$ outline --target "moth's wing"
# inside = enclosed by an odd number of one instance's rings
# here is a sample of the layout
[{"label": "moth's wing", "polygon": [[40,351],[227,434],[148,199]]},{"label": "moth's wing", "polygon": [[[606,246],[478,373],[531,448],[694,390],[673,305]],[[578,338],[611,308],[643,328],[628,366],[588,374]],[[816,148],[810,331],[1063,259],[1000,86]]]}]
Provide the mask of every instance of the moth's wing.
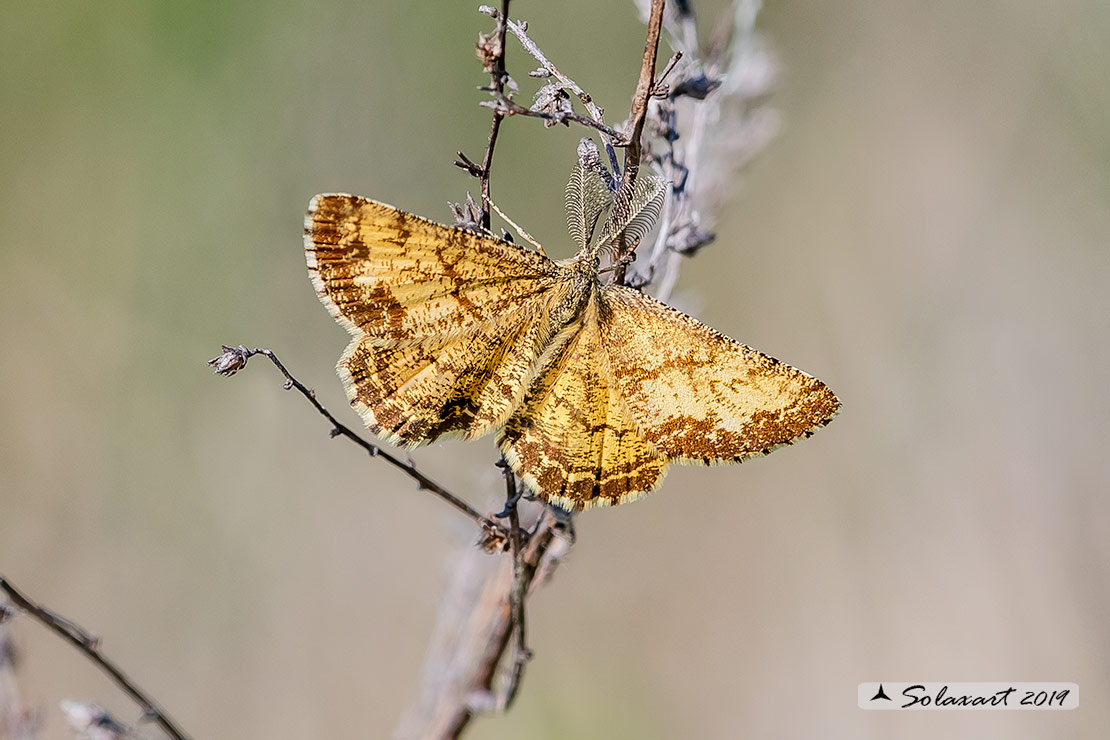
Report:
[{"label": "moth's wing", "polygon": [[397,444],[413,446],[448,436],[478,437],[501,423],[516,406],[534,374],[536,362],[555,332],[545,312],[568,288],[564,270],[540,254],[465,230],[446,227],[380,203],[349,195],[318,195],[312,200],[305,224],[305,244],[308,269],[322,303],[355,335],[337,367],[351,402],[371,430]]},{"label": "moth's wing", "polygon": [[351,195],[325,194],[313,197],[305,221],[306,263],[318,296],[334,317],[354,334],[371,336],[381,345],[413,343],[432,338],[455,338],[511,313],[535,293],[549,287],[559,269],[554,262],[535,252],[467,230],[444,226],[378,202]]},{"label": "moth's wing", "polygon": [[561,283],[557,288],[539,293],[500,321],[494,319],[451,340],[436,339],[383,347],[374,338],[364,335],[353,340],[340,360],[338,369],[351,402],[370,430],[396,444],[413,446],[451,437],[477,438],[500,425],[518,404],[536,373],[539,358],[558,329],[547,317],[552,303],[569,287]]},{"label": "moth's wing", "polygon": [[668,461],[644,441],[624,404],[604,361],[595,296],[586,307],[580,319],[569,327],[551,344],[555,349],[500,434],[499,444],[514,471],[543,499],[570,510],[616,504],[635,499],[657,488],[666,471]]},{"label": "moth's wing", "polygon": [[841,404],[829,388],[816,378],[730,339],[681,312],[627,287],[607,286],[601,290],[600,326],[611,374],[616,378],[619,391],[645,438],[666,455],[677,460],[710,463],[742,460],[786,445],[828,423],[838,411]]}]

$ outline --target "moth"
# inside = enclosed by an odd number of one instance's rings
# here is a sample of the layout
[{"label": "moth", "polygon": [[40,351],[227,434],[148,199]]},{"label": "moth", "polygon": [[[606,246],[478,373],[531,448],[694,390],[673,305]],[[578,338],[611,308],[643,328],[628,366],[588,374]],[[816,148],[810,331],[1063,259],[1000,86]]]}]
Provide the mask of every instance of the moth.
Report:
[{"label": "moth", "polygon": [[641,238],[651,227],[667,192],[666,182],[647,176],[613,195],[596,168],[579,161],[567,186],[568,225],[579,251],[562,262],[484,233],[441,225],[374,200],[346,194],[322,194],[312,198],[304,225],[307,267],[319,299],[353,337],[337,366],[350,402],[373,433],[397,445],[413,447],[452,437],[474,439],[492,432],[511,467],[538,497],[568,510],[613,505],[636,499],[658,488],[671,462],[711,464],[740,461],[770,452],[824,426],[839,410],[839,400],[822,381],[727,337],[633,288],[603,282],[600,256]]}]

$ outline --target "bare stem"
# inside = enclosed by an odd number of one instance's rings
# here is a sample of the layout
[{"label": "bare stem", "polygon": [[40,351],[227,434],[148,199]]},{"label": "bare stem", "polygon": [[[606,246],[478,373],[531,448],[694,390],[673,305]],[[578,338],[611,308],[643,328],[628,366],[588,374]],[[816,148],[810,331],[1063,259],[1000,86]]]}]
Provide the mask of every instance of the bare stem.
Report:
[{"label": "bare stem", "polygon": [[[665,0],[652,0],[651,11],[648,23],[645,47],[640,72],[629,115],[627,132],[630,137],[625,153],[622,187],[629,188],[637,178],[643,151],[642,136],[649,102],[655,87],[655,66],[662,25]],[[627,265],[631,258],[635,245],[624,245],[622,236],[619,256],[615,273],[614,282],[619,285],[624,285]]]},{"label": "bare stem", "polygon": [[286,389],[296,389],[312,404],[314,408],[332,424],[331,437],[343,436],[362,448],[372,457],[382,459],[417,482],[418,489],[429,491],[455,508],[477,523],[485,532],[483,546],[487,549],[493,549],[507,541],[508,535],[504,527],[483,515],[460,498],[420,471],[411,460],[406,461],[392,455],[378,446],[368,441],[340,422],[318,401],[314,392],[294,377],[271,350],[262,348],[248,349],[242,345],[235,347],[224,345],[224,353],[210,361],[218,374],[231,375],[243,367],[250,356],[265,355],[284,376]]},{"label": "bare stem", "polygon": [[665,0],[652,0],[651,10],[641,68],[633,98],[628,123],[628,132],[629,140],[625,153],[623,184],[627,186],[634,182],[637,176],[642,155],[642,136],[649,100],[654,90],[655,82],[654,77],[656,60],[662,25]]},{"label": "bare stem", "polygon": [[[496,143],[501,123],[507,114],[495,109],[493,115],[487,146],[483,159],[480,177],[482,228],[489,231],[491,225],[490,192],[491,170]],[[496,97],[500,98],[504,96],[505,82],[507,75],[505,63],[506,45],[506,21],[510,0],[502,0],[502,7],[495,31],[497,39],[497,51],[490,74],[492,87]]]},{"label": "bare stem", "polygon": [[99,639],[72,621],[31,600],[4,577],[0,574],[0,589],[6,594],[13,604],[74,646],[103,671],[110,676],[115,683],[139,705],[144,715],[152,720],[174,740],[189,740],[189,736],[175,723],[156,701],[123,672],[121,668],[103,654],[99,647]]},{"label": "bare stem", "polygon": [[668,76],[673,70],[677,64],[683,57],[683,51],[674,52],[657,79],[655,81],[652,93],[657,97],[663,95],[665,90],[669,90],[669,88],[663,84]]},{"label": "bare stem", "polygon": [[527,585],[519,515],[517,504],[520,495],[516,476],[506,463],[503,470],[506,485],[507,509],[510,525],[510,543],[513,560],[513,584],[510,593],[510,623],[517,639],[513,664],[504,693],[504,702],[503,709],[507,711],[513,704],[522,679],[525,667],[531,656],[526,639],[525,604]]},{"label": "bare stem", "polygon": [[504,117],[520,115],[542,119],[556,123],[565,123],[572,122],[595,129],[608,138],[618,142],[623,142],[625,134],[603,123],[577,113],[573,111],[562,111],[555,113],[534,110],[523,106],[510,99],[503,97],[495,101],[482,102],[482,106],[502,111]]}]

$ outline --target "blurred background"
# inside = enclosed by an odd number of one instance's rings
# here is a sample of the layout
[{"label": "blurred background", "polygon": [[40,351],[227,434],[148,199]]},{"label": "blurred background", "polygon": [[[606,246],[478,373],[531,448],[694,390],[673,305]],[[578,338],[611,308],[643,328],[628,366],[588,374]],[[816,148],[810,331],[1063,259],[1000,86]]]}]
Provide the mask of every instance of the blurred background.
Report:
[{"label": "blurred background", "polygon": [[[533,660],[514,711],[473,725],[469,738],[1002,737],[1104,738],[1110,730],[1110,454],[1110,5],[1097,1],[781,2],[767,2],[758,24],[779,60],[779,135],[738,181],[714,243],[685,265],[675,298],[714,327],[823,378],[845,402],[841,417],[810,441],[740,467],[674,470],[661,492],[635,504],[580,516],[577,545],[554,581],[529,603]],[[479,159],[489,129],[473,42],[492,23],[470,3],[122,2],[8,4],[0,40],[0,573],[102,636],[104,646],[198,738],[387,737],[412,697],[452,559],[475,539],[471,525],[397,473],[327,435],[327,425],[260,360],[229,381],[204,366],[223,343],[270,347],[352,425],[334,366],[347,338],[316,300],[304,269],[300,231],[308,198],[322,191],[358,192],[442,221],[473,182],[451,164],[457,149]],[[644,39],[632,2],[516,2],[512,9],[552,60],[591,92],[616,124],[626,115]],[[580,132],[514,118],[504,126],[492,190],[500,206],[558,257],[569,255],[561,196]],[[873,680],[1078,682],[1082,705],[1074,712],[884,713],[857,709],[856,684]],[[137,713],[82,657],[27,618],[15,621],[23,698],[43,712],[42,739],[72,738],[56,708],[60,698],[95,699],[129,720]],[[419,466],[484,509],[502,493],[491,439],[415,451]],[[509,67],[528,93],[530,63],[510,40]],[[706,33],[722,3],[697,3]]]}]

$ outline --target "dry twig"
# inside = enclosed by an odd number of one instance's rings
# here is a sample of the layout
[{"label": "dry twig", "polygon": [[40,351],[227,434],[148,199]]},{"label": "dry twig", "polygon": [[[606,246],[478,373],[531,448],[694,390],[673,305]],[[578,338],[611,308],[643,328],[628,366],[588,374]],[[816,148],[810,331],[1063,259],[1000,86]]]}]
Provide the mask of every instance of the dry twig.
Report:
[{"label": "dry twig", "polygon": [[[716,238],[709,228],[730,191],[736,172],[763,150],[778,128],[777,113],[765,104],[775,78],[775,66],[766,47],[760,41],[754,27],[761,0],[735,0],[706,50],[700,48],[694,14],[690,2],[669,5],[662,28],[672,47],[683,55],[665,95],[660,88],[649,102],[645,128],[654,146],[643,153],[671,184],[671,196],[667,199],[647,260],[636,262],[629,282],[641,288],[655,282],[654,295],[666,302],[675,287],[683,257],[692,256]],[[645,19],[650,15],[650,0],[636,0]]]},{"label": "dry twig", "polygon": [[[655,66],[662,25],[665,0],[652,0],[650,15],[648,22],[646,42],[636,89],[634,94],[627,127],[630,138],[625,154],[622,188],[630,188],[634,183],[638,175],[643,151],[643,133],[649,101],[655,90]],[[625,284],[627,265],[631,260],[636,244],[625,244],[622,233],[613,281],[617,284]]]},{"label": "dry twig", "polygon": [[505,510],[510,521],[510,546],[513,563],[513,583],[510,593],[510,620],[516,639],[515,654],[511,672],[504,693],[504,710],[510,708],[516,696],[527,663],[531,657],[531,652],[527,646],[525,614],[525,601],[527,586],[525,579],[525,566],[518,504],[522,493],[517,478],[503,457],[499,464],[502,470],[506,486],[506,503]]},{"label": "dry twig", "polygon": [[[478,50],[484,66],[491,75],[491,90],[497,100],[505,97],[505,89],[510,80],[505,67],[505,53],[506,27],[505,20],[508,16],[509,0],[502,0],[502,8],[493,37],[480,36]],[[487,146],[478,174],[481,191],[481,227],[487,232],[490,228],[490,180],[494,152],[501,124],[507,113],[495,109],[493,115]]]},{"label": "dry twig", "polygon": [[504,117],[519,115],[542,119],[552,124],[561,124],[568,125],[572,122],[598,130],[605,138],[620,141],[625,137],[623,133],[603,123],[579,114],[572,110],[561,110],[549,112],[525,107],[506,97],[501,97],[492,101],[484,101],[480,105],[490,108],[499,113]]},{"label": "dry twig", "polygon": [[655,85],[654,73],[662,23],[665,0],[652,0],[651,11],[647,29],[647,35],[641,67],[633,99],[628,122],[629,140],[625,153],[623,185],[628,186],[634,182],[638,174],[642,152],[644,123],[646,119],[648,103],[654,91]]},{"label": "dry twig", "polygon": [[217,374],[229,377],[245,367],[250,356],[265,355],[285,377],[285,390],[296,389],[312,404],[314,408],[332,424],[331,437],[344,436],[365,450],[371,457],[380,458],[401,471],[417,482],[418,489],[429,491],[460,511],[478,524],[484,531],[483,546],[487,549],[499,549],[508,539],[508,534],[503,527],[479,512],[443,486],[419,471],[411,460],[402,460],[368,441],[340,422],[318,401],[314,392],[294,377],[271,350],[262,348],[248,349],[243,345],[233,347],[223,344],[223,353],[208,362]]},{"label": "dry twig", "polygon": [[112,679],[114,683],[138,704],[144,716],[154,722],[174,740],[189,740],[189,737],[154,699],[125,674],[123,670],[101,651],[99,639],[72,621],[35,602],[19,590],[8,580],[0,574],[0,590],[7,595],[13,605],[31,616],[75,647]]}]

